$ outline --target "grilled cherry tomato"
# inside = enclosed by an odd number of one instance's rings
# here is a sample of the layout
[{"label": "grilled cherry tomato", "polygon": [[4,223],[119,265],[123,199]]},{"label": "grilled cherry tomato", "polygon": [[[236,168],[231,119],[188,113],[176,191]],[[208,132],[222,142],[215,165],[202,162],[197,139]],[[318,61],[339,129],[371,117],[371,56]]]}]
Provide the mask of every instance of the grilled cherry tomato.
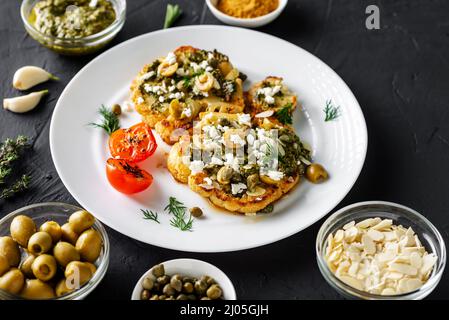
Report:
[{"label": "grilled cherry tomato", "polygon": [[111,185],[117,190],[125,194],[132,194],[140,192],[146,189],[152,184],[153,178],[151,174],[146,171],[141,169],[136,165],[129,161],[122,159],[115,159],[111,158],[107,160],[106,169],[107,177]]},{"label": "grilled cherry tomato", "polygon": [[149,126],[142,122],[135,125],[127,129],[119,129],[112,133],[109,139],[109,144],[110,152],[113,158],[118,158],[128,160],[134,162],[139,162],[144,160],[151,156],[155,152],[157,145],[153,134]]}]

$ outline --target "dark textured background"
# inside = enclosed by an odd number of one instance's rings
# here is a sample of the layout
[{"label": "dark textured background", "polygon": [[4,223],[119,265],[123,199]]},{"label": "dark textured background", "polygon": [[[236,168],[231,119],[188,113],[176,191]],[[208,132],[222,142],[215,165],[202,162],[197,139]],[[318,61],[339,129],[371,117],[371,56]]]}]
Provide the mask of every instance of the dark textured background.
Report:
[{"label": "dark textured background", "polygon": [[[428,217],[438,228],[447,242],[449,238],[449,80],[449,0],[375,0],[367,1],[345,0],[290,0],[286,9],[279,19],[260,30],[290,41],[315,54],[333,68],[347,83],[359,101],[366,118],[369,134],[369,145],[367,159],[360,177],[352,190],[338,207],[364,200],[385,200],[397,202],[414,208]],[[112,248],[110,266],[105,279],[91,295],[89,299],[129,299],[135,283],[144,271],[156,263],[172,258],[191,257],[209,261],[225,271],[235,284],[240,299],[337,299],[341,297],[327,285],[317,269],[314,250],[315,237],[321,221],[301,233],[274,244],[251,250],[218,254],[195,254],[167,250],[140,243],[108,228]],[[63,79],[57,83],[47,83],[41,87],[50,88],[51,94],[38,108],[28,114],[18,115],[0,109],[0,139],[25,134],[32,138],[33,150],[20,166],[19,170],[30,171],[32,176],[31,190],[8,201],[0,201],[1,216],[25,205],[45,201],[59,201],[76,203],[59,179],[52,162],[49,146],[49,127],[51,115],[59,95],[69,81],[93,56],[78,58],[60,56],[42,47],[27,35],[21,23],[18,0],[0,0],[0,88],[3,98],[19,94],[10,86],[15,69],[25,65],[43,66]],[[167,1],[128,0],[127,22],[111,46],[138,35],[162,28]],[[176,25],[207,24],[219,24],[201,0],[172,1],[181,5],[185,13]],[[381,29],[369,31],[365,27],[365,7],[370,4],[379,5],[381,15]],[[446,273],[438,287],[430,297],[437,299],[449,298],[449,274]]]}]

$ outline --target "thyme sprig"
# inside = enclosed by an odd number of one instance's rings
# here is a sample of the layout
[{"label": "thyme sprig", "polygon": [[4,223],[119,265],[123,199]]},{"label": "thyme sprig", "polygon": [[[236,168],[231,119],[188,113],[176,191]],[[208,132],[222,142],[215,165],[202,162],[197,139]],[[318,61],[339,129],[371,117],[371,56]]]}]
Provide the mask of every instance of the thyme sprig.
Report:
[{"label": "thyme sprig", "polygon": [[102,105],[98,111],[100,115],[101,115],[103,119],[101,123],[100,124],[94,123],[90,123],[91,126],[104,129],[108,134],[109,135],[110,135],[115,131],[119,129],[120,129],[120,124],[118,116],[115,113],[108,109],[103,105]]},{"label": "thyme sprig", "polygon": [[30,180],[30,176],[28,175],[22,175],[22,177],[18,180],[11,186],[3,190],[0,194],[0,199],[5,199],[9,198],[18,193],[24,191],[28,188]]},{"label": "thyme sprig", "polygon": [[6,179],[12,172],[12,164],[18,159],[25,148],[29,146],[27,137],[20,135],[15,140],[11,139],[7,139],[1,144],[0,149],[0,184],[4,184]]},{"label": "thyme sprig", "polygon": [[158,213],[156,212],[150,211],[152,210],[147,210],[141,209],[141,211],[144,217],[142,217],[146,220],[151,220],[157,222],[159,225],[160,223],[160,221],[158,219]]},{"label": "thyme sprig", "polygon": [[332,100],[328,100],[327,102],[326,100],[326,106],[323,110],[324,114],[325,112],[325,117],[324,121],[326,122],[335,120],[336,119],[341,115],[340,110],[340,106],[335,107],[332,102]]},{"label": "thyme sprig", "polygon": [[179,5],[177,3],[176,5],[168,4],[167,7],[164,25],[164,29],[170,28],[179,17],[181,16],[182,12],[182,11]]},{"label": "thyme sprig", "polygon": [[173,215],[172,219],[170,221],[170,225],[183,231],[192,231],[193,225],[193,219],[190,214],[187,218],[186,208],[184,204],[179,201],[174,197],[169,197],[169,204],[163,210]]},{"label": "thyme sprig", "polygon": [[291,112],[292,104],[290,104],[290,103],[286,105],[281,109],[275,112],[275,115],[278,120],[284,125],[293,123]]}]

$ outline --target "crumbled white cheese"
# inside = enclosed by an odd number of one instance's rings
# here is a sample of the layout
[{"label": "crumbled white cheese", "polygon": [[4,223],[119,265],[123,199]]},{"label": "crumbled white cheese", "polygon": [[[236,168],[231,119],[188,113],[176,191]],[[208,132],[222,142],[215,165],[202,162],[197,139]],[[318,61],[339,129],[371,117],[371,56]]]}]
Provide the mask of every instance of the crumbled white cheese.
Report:
[{"label": "crumbled white cheese", "polygon": [[274,96],[281,90],[281,86],[279,85],[277,85],[273,87],[269,87],[259,88],[257,91],[257,95],[264,95],[264,101],[268,104],[274,104],[275,101]]},{"label": "crumbled white cheese", "polygon": [[249,134],[246,139],[247,139],[247,141],[249,145],[253,145],[255,140],[255,139],[253,135]]},{"label": "crumbled white cheese", "polygon": [[204,162],[200,160],[195,160],[191,162],[189,168],[191,172],[191,174],[195,175],[196,174],[202,172],[204,168]]},{"label": "crumbled white cheese", "polygon": [[176,86],[173,85],[168,88],[169,92],[172,92],[176,90]]},{"label": "crumbled white cheese", "polygon": [[97,6],[98,2],[98,0],[91,0],[89,4],[89,7],[94,8]]},{"label": "crumbled white cheese", "polygon": [[219,158],[214,156],[214,157],[211,158],[211,164],[214,165],[221,165],[219,166],[223,165],[223,161]]},{"label": "crumbled white cheese", "polygon": [[189,117],[193,116],[192,115],[192,112],[190,108],[189,109],[188,107],[184,109],[182,113],[186,116]]},{"label": "crumbled white cheese", "polygon": [[171,65],[177,62],[176,57],[176,56],[173,52],[169,52],[166,57],[165,60],[165,61]]},{"label": "crumbled white cheese", "polygon": [[144,103],[145,100],[141,97],[138,97],[137,99],[137,103],[140,104]]},{"label": "crumbled white cheese", "polygon": [[264,101],[268,104],[274,104],[275,102],[275,101],[274,97],[266,95]]},{"label": "crumbled white cheese", "polygon": [[207,185],[212,185],[212,181],[211,178],[207,177],[206,177],[203,179],[204,183],[205,181]]},{"label": "crumbled white cheese", "polygon": [[214,57],[213,53],[209,52],[208,53],[208,61],[212,60]]},{"label": "crumbled white cheese", "polygon": [[214,69],[210,66],[207,66],[205,69],[206,72],[212,72],[213,70]]},{"label": "crumbled white cheese", "polygon": [[241,183],[236,183],[238,184],[231,184],[232,194],[234,195],[238,194],[244,190],[248,188],[247,187],[245,184]]},{"label": "crumbled white cheese", "polygon": [[238,120],[239,124],[244,125],[251,126],[251,116],[248,114],[239,114],[238,116]]},{"label": "crumbled white cheese", "polygon": [[269,172],[268,170],[268,174],[267,172],[269,178],[273,180],[278,181],[282,179],[284,175],[283,172],[270,170]]},{"label": "crumbled white cheese", "polygon": [[246,144],[245,140],[244,140],[239,136],[241,135],[236,134],[232,134],[230,137],[230,141],[237,145],[244,146]]},{"label": "crumbled white cheese", "polygon": [[159,96],[159,102],[163,103],[165,100],[166,99],[162,96]]},{"label": "crumbled white cheese", "polygon": [[150,79],[151,78],[155,75],[155,72],[153,71],[149,71],[151,72],[148,72],[144,74],[141,76],[141,80],[145,81],[146,80]]}]

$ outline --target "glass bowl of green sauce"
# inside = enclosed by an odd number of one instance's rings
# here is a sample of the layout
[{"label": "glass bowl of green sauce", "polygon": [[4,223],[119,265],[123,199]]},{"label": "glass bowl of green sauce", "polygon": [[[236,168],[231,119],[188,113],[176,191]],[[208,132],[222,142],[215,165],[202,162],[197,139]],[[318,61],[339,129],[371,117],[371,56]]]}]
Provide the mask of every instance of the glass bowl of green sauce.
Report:
[{"label": "glass bowl of green sauce", "polygon": [[21,15],[25,28],[30,36],[46,47],[58,53],[65,55],[88,55],[101,49],[111,41],[122,28],[125,22],[126,16],[126,0],[23,0],[21,7]]}]

